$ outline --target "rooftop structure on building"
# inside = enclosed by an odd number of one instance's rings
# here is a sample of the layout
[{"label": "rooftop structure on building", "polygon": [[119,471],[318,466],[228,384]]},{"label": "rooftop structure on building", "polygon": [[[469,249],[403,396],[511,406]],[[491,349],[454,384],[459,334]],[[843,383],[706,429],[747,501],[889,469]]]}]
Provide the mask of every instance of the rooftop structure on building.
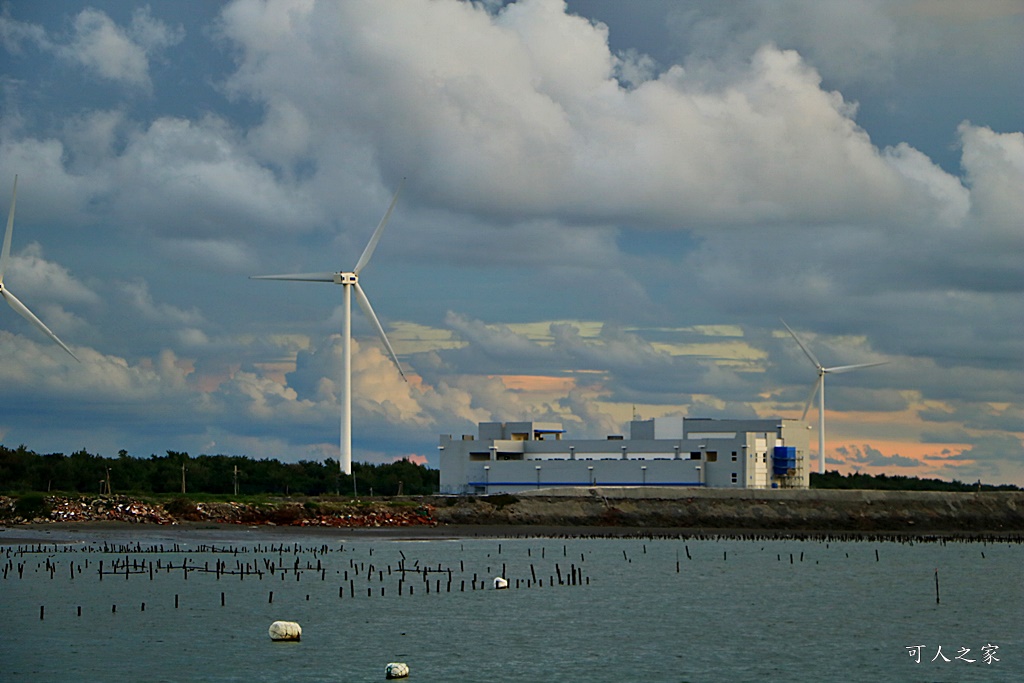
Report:
[{"label": "rooftop structure on building", "polygon": [[440,491],[446,494],[482,494],[511,493],[553,487],[701,487],[771,489],[809,487],[808,453],[809,435],[807,422],[787,419],[712,419],[669,417],[631,421],[629,438],[613,434],[604,439],[567,439],[561,424],[533,422],[480,422],[477,435],[465,435],[457,439],[448,434],[440,436]]}]

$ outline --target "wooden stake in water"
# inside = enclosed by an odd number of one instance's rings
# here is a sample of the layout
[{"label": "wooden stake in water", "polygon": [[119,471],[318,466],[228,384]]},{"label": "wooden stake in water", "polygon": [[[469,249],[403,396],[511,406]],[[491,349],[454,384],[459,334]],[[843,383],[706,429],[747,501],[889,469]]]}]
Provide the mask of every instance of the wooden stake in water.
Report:
[{"label": "wooden stake in water", "polygon": [[936,604],[940,604],[940,600],[939,581],[938,569],[936,567],[935,572],[935,586]]}]

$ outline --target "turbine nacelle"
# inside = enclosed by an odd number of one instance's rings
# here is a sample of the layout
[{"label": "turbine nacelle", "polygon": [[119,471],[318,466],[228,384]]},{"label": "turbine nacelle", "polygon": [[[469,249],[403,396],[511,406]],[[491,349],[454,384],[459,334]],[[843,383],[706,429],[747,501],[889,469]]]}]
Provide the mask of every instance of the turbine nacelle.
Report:
[{"label": "turbine nacelle", "polygon": [[358,275],[353,272],[338,272],[334,274],[333,282],[336,284],[345,285],[354,285],[358,284]]}]

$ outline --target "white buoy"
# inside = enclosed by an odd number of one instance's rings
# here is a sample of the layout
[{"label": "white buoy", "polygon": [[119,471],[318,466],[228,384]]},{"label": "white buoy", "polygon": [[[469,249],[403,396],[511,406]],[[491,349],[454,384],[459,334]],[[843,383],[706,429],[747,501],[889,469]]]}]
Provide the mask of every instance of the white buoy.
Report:
[{"label": "white buoy", "polygon": [[269,628],[269,636],[274,641],[300,641],[302,630],[298,623],[289,621],[274,621]]},{"label": "white buoy", "polygon": [[399,662],[391,662],[386,665],[385,675],[386,679],[394,679],[409,677],[409,668],[407,664]]},{"label": "white buoy", "polygon": [[494,589],[508,589],[508,582],[505,578],[501,577],[495,577],[493,580],[493,585]]}]

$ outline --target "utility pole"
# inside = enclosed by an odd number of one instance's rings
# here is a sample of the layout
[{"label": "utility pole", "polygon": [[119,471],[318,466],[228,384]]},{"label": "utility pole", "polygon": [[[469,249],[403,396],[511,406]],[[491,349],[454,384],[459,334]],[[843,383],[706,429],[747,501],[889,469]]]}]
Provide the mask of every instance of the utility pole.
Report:
[{"label": "utility pole", "polygon": [[184,461],[181,468],[181,493],[184,494],[186,493],[186,466]]},{"label": "utility pole", "polygon": [[238,494],[238,468],[235,464],[233,475],[234,490],[234,494],[237,498]]}]

